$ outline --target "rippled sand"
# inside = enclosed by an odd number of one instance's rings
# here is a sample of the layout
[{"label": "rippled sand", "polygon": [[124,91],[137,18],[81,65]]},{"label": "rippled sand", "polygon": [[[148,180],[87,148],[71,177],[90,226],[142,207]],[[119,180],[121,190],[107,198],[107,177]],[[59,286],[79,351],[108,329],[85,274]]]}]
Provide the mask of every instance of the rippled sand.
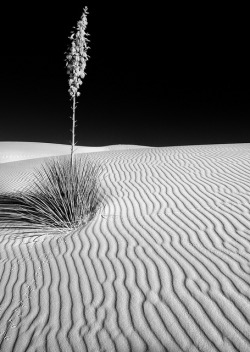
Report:
[{"label": "rippled sand", "polygon": [[[20,232],[0,231],[0,351],[55,352],[110,352],[157,352],[161,351],[212,352],[250,351],[250,144],[229,144],[193,146],[150,148],[138,146],[108,146],[85,155],[94,160],[98,160],[106,166],[107,172],[101,182],[107,196],[104,206],[90,223],[81,231],[67,236],[26,234]],[[37,151],[35,158],[4,163],[0,164],[0,191],[9,191],[23,187],[32,181],[32,169],[47,159]]]}]

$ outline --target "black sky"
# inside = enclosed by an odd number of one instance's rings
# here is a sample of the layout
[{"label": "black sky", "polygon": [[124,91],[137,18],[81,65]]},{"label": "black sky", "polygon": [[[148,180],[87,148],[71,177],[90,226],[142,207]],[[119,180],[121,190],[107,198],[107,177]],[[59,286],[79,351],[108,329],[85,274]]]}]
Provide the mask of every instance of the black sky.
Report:
[{"label": "black sky", "polygon": [[158,146],[224,143],[240,143],[249,142],[248,122],[250,109],[249,66],[249,26],[246,9],[231,7],[219,8],[208,3],[199,7],[180,4],[163,6],[171,2],[164,2],[160,5],[154,2],[149,6],[119,1],[103,2],[87,1],[60,2],[54,7],[52,1],[14,4],[10,3],[1,8],[0,109],[0,141],[22,141],[70,144],[71,113],[64,53],[70,44],[68,37],[81,16],[83,7],[88,5],[88,29],[90,42],[89,59],[76,113],[77,123],[76,138],[78,145],[95,146],[114,144],[132,144]]}]

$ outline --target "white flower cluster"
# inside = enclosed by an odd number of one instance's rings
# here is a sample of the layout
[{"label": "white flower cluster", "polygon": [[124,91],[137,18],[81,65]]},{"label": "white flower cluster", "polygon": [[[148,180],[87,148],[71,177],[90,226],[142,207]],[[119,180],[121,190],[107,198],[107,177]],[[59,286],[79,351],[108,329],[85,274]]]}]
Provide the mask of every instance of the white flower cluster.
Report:
[{"label": "white flower cluster", "polygon": [[71,47],[68,52],[66,58],[66,62],[67,72],[69,75],[69,87],[70,85],[69,92],[71,97],[79,96],[80,92],[77,91],[82,83],[82,80],[86,75],[85,71],[86,63],[89,57],[87,54],[87,49],[89,48],[87,44],[90,41],[86,38],[89,34],[85,32],[87,25],[87,7],[85,7],[80,21],[77,22],[77,27],[73,27],[77,30],[75,34],[72,30],[70,38],[72,42]]}]

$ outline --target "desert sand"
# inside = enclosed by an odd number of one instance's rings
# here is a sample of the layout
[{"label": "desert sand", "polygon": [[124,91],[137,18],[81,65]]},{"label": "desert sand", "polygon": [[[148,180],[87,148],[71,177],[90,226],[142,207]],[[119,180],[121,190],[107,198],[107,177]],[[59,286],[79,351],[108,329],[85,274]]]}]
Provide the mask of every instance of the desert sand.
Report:
[{"label": "desert sand", "polygon": [[[21,231],[0,230],[0,351],[7,352],[85,352],[158,352],[162,351],[175,352],[250,352],[250,144],[219,144],[213,145],[165,147],[123,146],[89,147],[78,147],[78,154],[100,161],[107,168],[101,183],[107,197],[102,208],[85,228],[70,235],[28,234]],[[69,146],[43,143],[0,142],[0,192],[13,191],[23,188],[32,183],[32,171],[50,156],[69,154]]]}]

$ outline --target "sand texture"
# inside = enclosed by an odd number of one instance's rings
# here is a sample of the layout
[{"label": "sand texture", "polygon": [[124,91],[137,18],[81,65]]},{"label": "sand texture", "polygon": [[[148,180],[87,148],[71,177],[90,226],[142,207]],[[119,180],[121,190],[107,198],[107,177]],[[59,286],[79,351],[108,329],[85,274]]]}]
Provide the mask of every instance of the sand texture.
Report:
[{"label": "sand texture", "polygon": [[[152,148],[131,146],[126,148],[112,146],[85,154],[92,160],[99,160],[107,169],[101,182],[106,194],[105,204],[92,221],[82,230],[70,235],[57,235],[15,232],[5,230],[0,232],[0,352],[33,352],[164,352],[250,352],[250,144],[230,144],[226,145],[212,145]],[[33,167],[46,159],[45,155],[37,153],[34,159],[14,161],[0,164],[0,191],[15,190],[32,181],[31,172]]]}]

